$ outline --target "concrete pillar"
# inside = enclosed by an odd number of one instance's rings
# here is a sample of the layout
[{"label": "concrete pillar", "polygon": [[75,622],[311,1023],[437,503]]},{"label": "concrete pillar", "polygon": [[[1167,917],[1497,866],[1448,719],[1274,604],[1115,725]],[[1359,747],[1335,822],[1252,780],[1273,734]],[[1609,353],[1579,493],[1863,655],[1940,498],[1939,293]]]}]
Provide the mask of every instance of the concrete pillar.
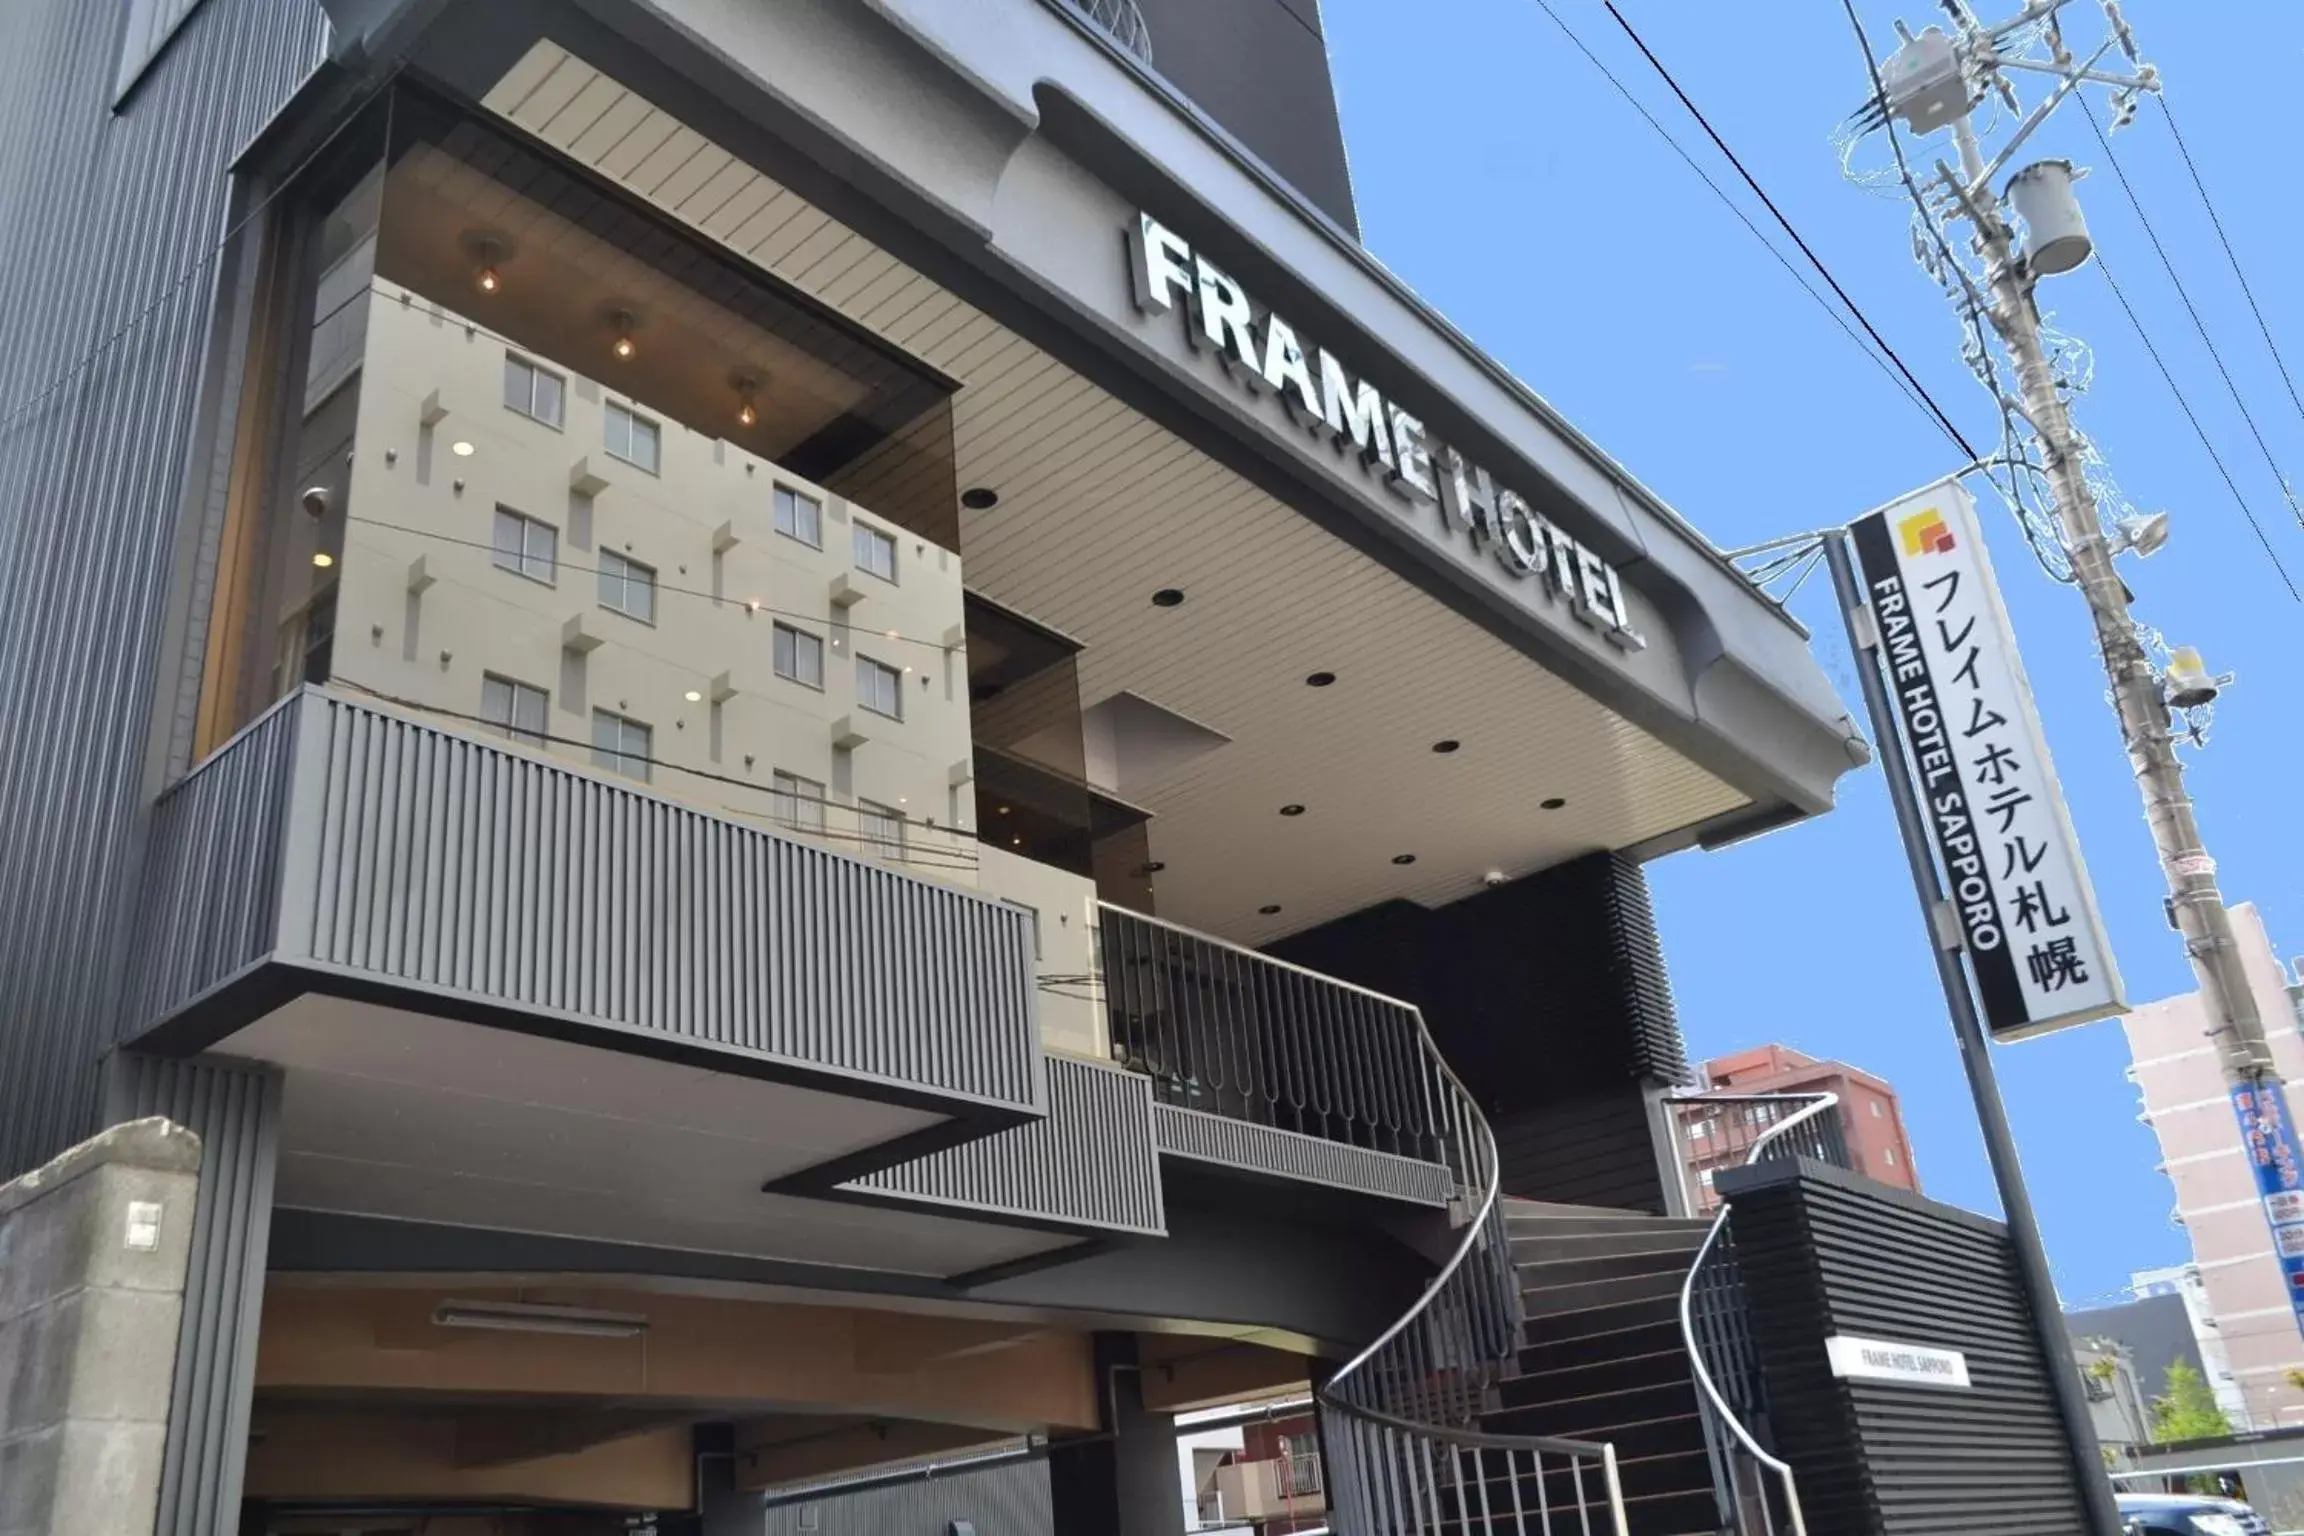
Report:
[{"label": "concrete pillar", "polygon": [[0,1536],[146,1536],[154,1530],[171,1398],[171,1371],[192,1236],[201,1146],[192,1133],[154,1117],[115,1126],[0,1189]]},{"label": "concrete pillar", "polygon": [[204,1156],[185,1276],[182,1322],[175,1339],[166,1451],[161,1470],[156,1536],[229,1536],[238,1531],[271,1216],[282,1083],[277,1069],[212,1057],[170,1061],[121,1051],[110,1062],[107,1116],[113,1123],[158,1114],[197,1133]]},{"label": "concrete pillar", "polygon": [[1100,1435],[1053,1441],[1048,1456],[1055,1536],[1184,1536],[1184,1494],[1173,1415],[1145,1409],[1136,1339],[1132,1334],[1099,1334],[1095,1342],[1095,1364],[1100,1391],[1104,1392],[1104,1429]]}]

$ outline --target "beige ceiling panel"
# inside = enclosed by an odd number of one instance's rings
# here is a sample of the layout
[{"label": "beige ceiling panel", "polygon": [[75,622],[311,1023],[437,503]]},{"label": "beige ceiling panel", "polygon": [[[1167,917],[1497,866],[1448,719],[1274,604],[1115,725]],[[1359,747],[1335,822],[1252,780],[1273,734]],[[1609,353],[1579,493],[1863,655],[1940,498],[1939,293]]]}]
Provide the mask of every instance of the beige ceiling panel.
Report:
[{"label": "beige ceiling panel", "polygon": [[[1393,897],[1448,902],[1476,890],[1489,869],[1517,875],[1595,849],[1629,846],[1741,807],[1746,797],[1559,678],[762,174],[729,162],[658,108],[634,109],[589,67],[542,43],[506,75],[487,104],[962,382],[954,413],[961,484],[996,488],[999,507],[962,515],[971,586],[1086,643],[1079,670],[1084,704],[1127,690],[1233,738],[1131,793],[1152,812],[1162,915],[1253,943]],[[1164,586],[1188,593],[1182,608],[1154,609],[1149,597]],[[1339,674],[1333,688],[1305,686],[1315,670]]]}]

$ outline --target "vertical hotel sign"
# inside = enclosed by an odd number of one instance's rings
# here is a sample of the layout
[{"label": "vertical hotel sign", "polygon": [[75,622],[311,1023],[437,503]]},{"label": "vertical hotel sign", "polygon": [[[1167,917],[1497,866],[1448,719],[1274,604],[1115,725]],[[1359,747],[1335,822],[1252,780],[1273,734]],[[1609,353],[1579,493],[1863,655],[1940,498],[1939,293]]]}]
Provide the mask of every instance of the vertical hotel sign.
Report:
[{"label": "vertical hotel sign", "polygon": [[1969,497],[1956,482],[1944,482],[1858,520],[1850,530],[1931,838],[1944,870],[1992,1036],[2005,1042],[2116,1014],[2126,1007],[2118,976]]},{"label": "vertical hotel sign", "polygon": [[2304,1325],[2304,1154],[2300,1154],[2296,1131],[2288,1115],[2285,1097],[2276,1079],[2260,1085],[2245,1084],[2231,1090],[2244,1150],[2255,1178],[2290,1302],[2300,1325]]}]

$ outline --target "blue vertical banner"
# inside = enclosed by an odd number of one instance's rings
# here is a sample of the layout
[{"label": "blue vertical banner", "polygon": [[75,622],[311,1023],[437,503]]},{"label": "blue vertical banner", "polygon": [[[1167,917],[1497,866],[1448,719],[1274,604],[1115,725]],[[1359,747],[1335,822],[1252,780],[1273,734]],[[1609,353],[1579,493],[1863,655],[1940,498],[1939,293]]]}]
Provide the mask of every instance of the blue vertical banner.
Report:
[{"label": "blue vertical banner", "polygon": [[2300,1325],[2304,1328],[2304,1160],[2280,1081],[2276,1077],[2257,1085],[2242,1085],[2231,1090],[2244,1150],[2253,1171],[2291,1303]]}]

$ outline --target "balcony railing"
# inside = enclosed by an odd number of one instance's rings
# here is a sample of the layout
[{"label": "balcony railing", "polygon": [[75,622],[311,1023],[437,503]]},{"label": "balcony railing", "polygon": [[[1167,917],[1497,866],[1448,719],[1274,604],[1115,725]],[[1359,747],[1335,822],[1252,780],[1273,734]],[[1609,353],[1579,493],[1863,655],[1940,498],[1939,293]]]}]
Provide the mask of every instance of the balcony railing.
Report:
[{"label": "balcony railing", "polygon": [[320,688],[306,688],[284,700],[159,797],[126,1005],[134,1035],[156,1030],[172,1049],[197,1049],[302,991],[332,991],[736,1071],[1013,1123],[1045,1111],[1029,918],[1012,906],[673,802],[625,781],[456,732]]},{"label": "balcony railing", "polygon": [[1363,989],[1125,909],[1105,905],[1100,919],[1101,971],[1114,1055],[1125,1065],[1150,1077],[1162,1102],[1357,1147],[1435,1162],[1448,1162],[1431,1069],[1414,1009]]}]

